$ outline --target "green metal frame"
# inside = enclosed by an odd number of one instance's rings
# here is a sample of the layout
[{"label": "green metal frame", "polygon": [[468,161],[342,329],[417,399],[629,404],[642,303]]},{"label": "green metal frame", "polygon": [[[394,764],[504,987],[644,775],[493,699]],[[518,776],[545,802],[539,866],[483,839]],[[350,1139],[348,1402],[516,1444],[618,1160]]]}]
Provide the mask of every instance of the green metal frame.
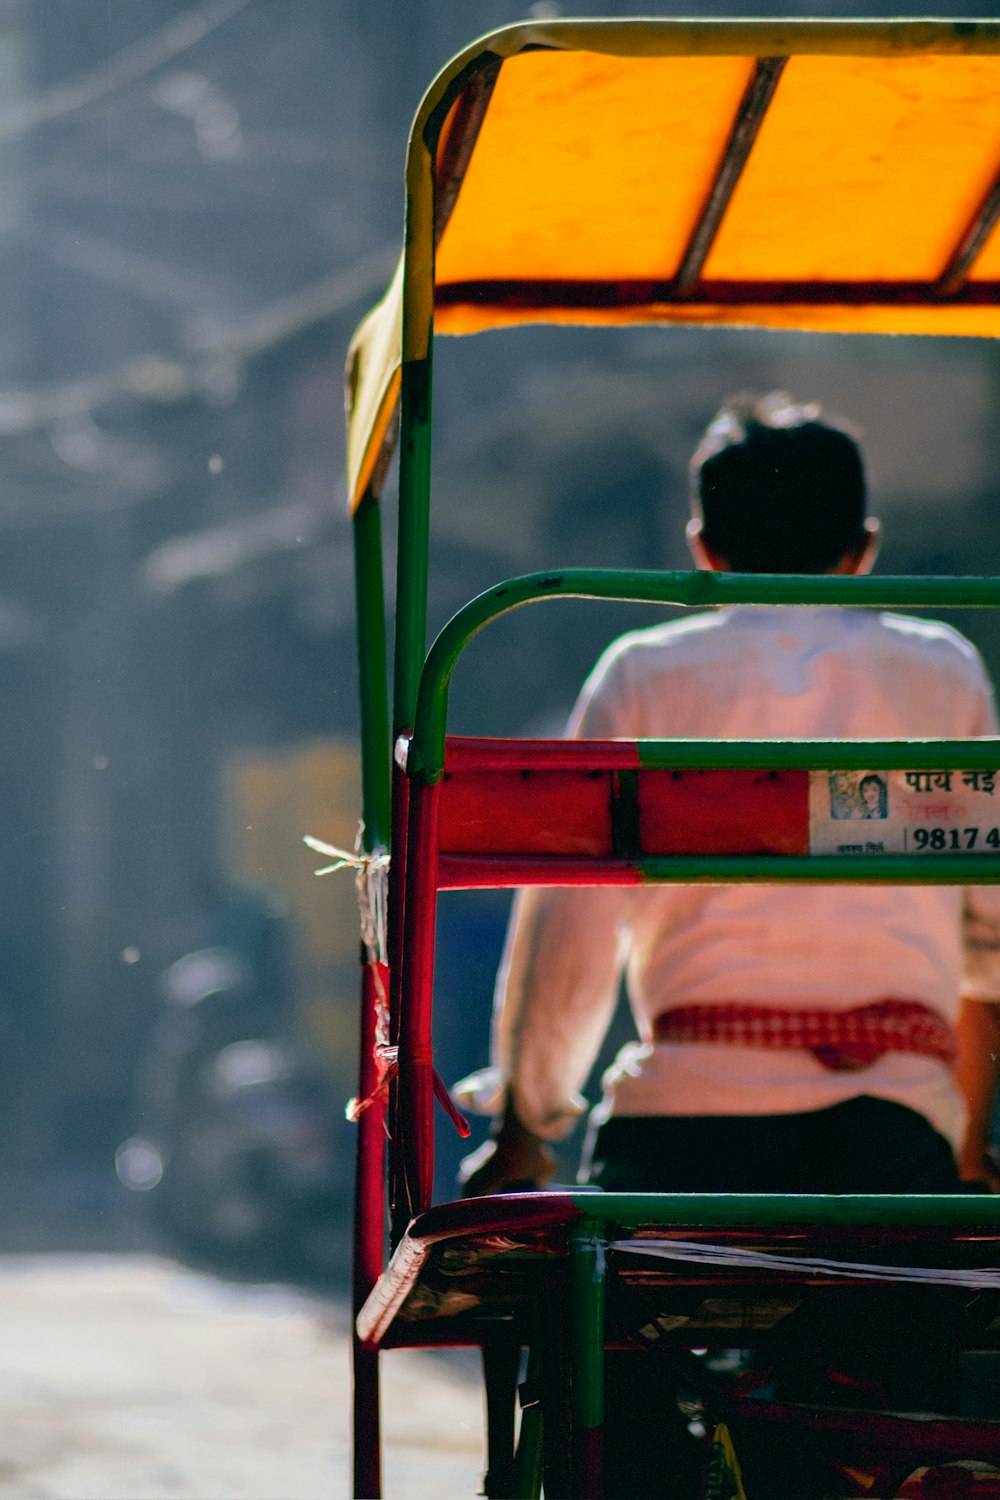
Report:
[{"label": "green metal frame", "polygon": [[388,849],[390,837],[390,812],[388,672],[387,665],[381,523],[378,499],[370,493],[358,508],[353,519],[357,648],[359,677],[362,786],[362,849],[369,854]]},{"label": "green metal frame", "polygon": [[[734,604],[946,608],[1000,606],[1000,579],[816,578],[573,570],[535,574],[500,584],[462,609],[426,651],[431,441],[436,191],[434,167],[439,134],[449,107],[472,71],[493,65],[480,42],[442,72],[418,113],[408,151],[403,293],[399,489],[393,688],[388,681],[379,483],[373,481],[354,514],[361,708],[363,851],[373,855],[391,847],[391,751],[399,736],[409,736],[407,779],[433,785],[443,774],[449,683],[463,648],[488,623],[520,605],[554,598],[622,599],[690,607]],[[599,1492],[586,1464],[586,1436],[601,1426],[605,1247],[616,1226],[676,1222],[731,1228],[735,1221],[766,1226],[904,1226],[957,1231],[996,1229],[1000,1206],[977,1197],[906,1198],[747,1196],[685,1196],[683,1202],[660,1195],[572,1195],[569,1239],[573,1426],[578,1435],[579,1494]],[[983,767],[985,749],[975,741],[758,742],[656,741],[639,747],[643,766],[913,769]],[[649,879],[702,880],[926,881],[934,884],[1000,880],[1000,859],[958,854],[930,862],[915,856],[781,858],[779,877],[774,857],[646,859],[641,868]],[[635,21],[628,30],[630,44],[680,54],[716,51],[783,57],[790,49],[787,22],[674,23],[667,39],[663,23]],[[808,50],[882,53],[885,49],[940,46],[946,33],[953,50],[967,50],[969,23],[846,23],[818,23]],[[517,1494],[537,1495],[540,1445],[537,1410],[526,1416],[514,1469]],[[489,41],[494,59],[543,40],[545,27],[507,28]],[[366,1411],[377,1419],[377,1354],[356,1344],[356,1372],[366,1384]],[[357,1493],[378,1494],[377,1452],[364,1474],[355,1466]],[[1000,24],[979,28],[979,45],[988,50],[1000,47]],[[591,35],[593,23],[563,23],[563,34]],[[396,1254],[414,1255],[407,1235]],[[534,1346],[533,1357],[545,1361],[550,1351]],[[392,1278],[391,1267],[378,1284],[382,1293]]]},{"label": "green metal frame", "polygon": [[[496,1263],[501,1277],[515,1250],[536,1247],[521,1263],[524,1282],[535,1291],[522,1331],[529,1350],[531,1395],[554,1388],[575,1430],[565,1492],[581,1496],[600,1494],[596,1473],[588,1474],[589,1439],[600,1426],[603,1412],[602,1359],[605,1342],[605,1303],[617,1241],[680,1239],[714,1243],[717,1230],[731,1246],[777,1250],[786,1257],[809,1252],[810,1242],[820,1241],[823,1255],[849,1263],[857,1259],[896,1262],[900,1246],[914,1239],[931,1246],[928,1263],[981,1268],[1000,1232],[1000,1198],[986,1194],[942,1195],[633,1194],[580,1192],[547,1192],[442,1205],[418,1217],[399,1246],[380,1286],[380,1301],[361,1318],[364,1336],[373,1341],[390,1322],[395,1329],[410,1293],[420,1288],[424,1270],[439,1257],[447,1279],[462,1287],[461,1270]],[[530,1404],[522,1415],[521,1440],[514,1458],[514,1496],[537,1497],[542,1440],[539,1407]],[[417,1321],[411,1340],[430,1343],[434,1322]],[[871,1236],[880,1230],[886,1237],[886,1250],[873,1254]],[[468,1342],[459,1320],[446,1342]],[[558,1288],[552,1279],[553,1268],[562,1268]],[[708,1288],[712,1273],[706,1268],[703,1284]]]},{"label": "green metal frame", "polygon": [[[822,575],[748,575],[596,569],[569,569],[515,577],[474,598],[451,619],[431,646],[419,683],[414,729],[407,762],[408,775],[434,782],[443,774],[448,692],[453,671],[465,646],[488,624],[514,609],[533,602],[560,598],[599,599],[697,607],[745,604],[782,606],[817,605],[881,608],[953,608],[1000,606],[1000,578],[845,577]],[[719,745],[705,761],[706,742],[701,742],[696,756],[688,760],[664,760],[663,764],[759,765],[794,766],[851,765],[838,753],[835,762],[812,761],[786,744],[775,760],[740,759],[740,745]],[[870,742],[872,746],[894,746],[898,754],[899,742]],[[892,758],[880,762],[885,766],[901,766],[905,763]],[[870,757],[855,763],[877,765]]]},{"label": "green metal frame", "polygon": [[[557,599],[602,599],[686,606],[753,605],[788,606],[983,608],[1000,606],[1000,578],[853,577],[801,575],[744,575],[592,569],[570,569],[513,578],[477,596],[451,619],[430,648],[419,681],[414,728],[407,750],[406,770],[410,780],[434,785],[444,774],[449,686],[463,650],[488,624],[515,609],[534,602]],[[982,768],[987,751],[977,740],[733,741],[687,740],[639,742],[639,764],[647,768],[885,769]],[[676,856],[642,859],[643,876],[650,881],[786,881],[820,883],[881,883],[892,881],[919,884],[1000,883],[1000,861],[989,855],[957,854],[931,861],[919,855],[885,855],[875,861],[859,856]]]}]

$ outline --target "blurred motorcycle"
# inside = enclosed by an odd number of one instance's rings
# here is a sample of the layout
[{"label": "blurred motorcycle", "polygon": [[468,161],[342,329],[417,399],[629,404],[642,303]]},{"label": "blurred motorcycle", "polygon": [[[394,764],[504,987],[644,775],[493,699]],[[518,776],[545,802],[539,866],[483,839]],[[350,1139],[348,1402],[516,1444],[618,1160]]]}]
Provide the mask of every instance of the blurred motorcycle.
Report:
[{"label": "blurred motorcycle", "polygon": [[245,945],[205,948],[179,958],[163,975],[164,1012],[154,1032],[138,1085],[143,1127],[116,1151],[117,1175],[127,1187],[146,1194],[153,1222],[173,1252],[228,1273],[283,1278],[327,1279],[346,1252],[345,1207],[348,1191],[343,1117],[327,1075],[294,1029],[280,965],[264,963]]}]

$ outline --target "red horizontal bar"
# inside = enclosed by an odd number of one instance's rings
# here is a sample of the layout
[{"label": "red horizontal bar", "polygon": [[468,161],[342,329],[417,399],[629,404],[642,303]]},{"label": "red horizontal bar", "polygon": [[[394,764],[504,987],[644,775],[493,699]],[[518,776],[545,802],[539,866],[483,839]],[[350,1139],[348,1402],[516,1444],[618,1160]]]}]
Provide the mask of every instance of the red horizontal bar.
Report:
[{"label": "red horizontal bar", "polygon": [[438,863],[438,889],[457,889],[501,888],[534,885],[569,886],[628,886],[642,884],[643,877],[640,867],[630,862],[591,858],[518,855],[457,855],[441,853]]},{"label": "red horizontal bar", "polygon": [[637,769],[640,764],[637,742],[613,740],[606,741],[562,739],[494,739],[463,737],[448,737],[445,750],[445,775],[472,770],[514,769],[607,770]]},{"label": "red horizontal bar", "polygon": [[407,1231],[407,1239],[427,1247],[458,1236],[509,1234],[532,1234],[542,1230],[569,1230],[581,1216],[580,1195],[555,1189],[545,1191],[523,1192],[469,1198],[433,1206],[412,1221]]},{"label": "red horizontal bar", "polygon": [[613,836],[611,799],[613,776],[638,776],[637,772],[522,767],[446,774],[441,786],[439,839],[442,852],[460,855],[542,856],[556,858],[560,856],[635,859],[641,853],[637,840],[627,847],[616,847]]},{"label": "red horizontal bar", "polygon": [[805,855],[809,853],[809,772],[802,770],[705,769],[667,770],[646,769],[638,777],[639,818],[642,853],[648,856],[678,854],[754,854]]},{"label": "red horizontal bar", "polygon": [[[800,769],[610,767],[598,756],[589,768],[567,767],[561,753],[553,753],[550,761],[530,767],[516,759],[496,768],[447,771],[440,787],[439,845],[443,854],[459,857],[543,857],[551,860],[588,858],[637,864],[643,857],[675,855],[804,855],[809,853],[808,772]],[[555,742],[541,749],[556,752],[575,742]],[[635,744],[613,742],[612,749],[634,751]],[[608,746],[596,745],[586,748],[602,753]]]}]

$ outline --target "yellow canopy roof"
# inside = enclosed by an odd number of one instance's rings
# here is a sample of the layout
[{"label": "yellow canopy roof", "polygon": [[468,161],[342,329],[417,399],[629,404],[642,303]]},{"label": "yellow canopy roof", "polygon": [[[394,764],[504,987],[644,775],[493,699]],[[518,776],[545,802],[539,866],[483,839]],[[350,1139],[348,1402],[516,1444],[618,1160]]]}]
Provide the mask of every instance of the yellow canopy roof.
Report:
[{"label": "yellow canopy roof", "polygon": [[433,84],[415,120],[407,163],[408,225],[404,261],[387,297],[360,328],[351,349],[348,386],[349,482],[354,504],[381,470],[398,392],[400,362],[425,356],[432,330],[459,334],[525,322],[734,324],[835,331],[996,335],[1000,320],[1000,22],[784,22],[555,21],[505,28],[460,55]]}]

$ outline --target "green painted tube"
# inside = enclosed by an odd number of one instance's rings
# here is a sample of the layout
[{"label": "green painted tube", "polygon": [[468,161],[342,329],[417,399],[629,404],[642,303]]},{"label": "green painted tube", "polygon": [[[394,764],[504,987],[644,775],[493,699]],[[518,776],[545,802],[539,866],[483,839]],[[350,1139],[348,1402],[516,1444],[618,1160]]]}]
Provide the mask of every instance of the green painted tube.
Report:
[{"label": "green painted tube", "polygon": [[840,883],[942,885],[1000,884],[1000,855],[955,855],[793,855],[686,855],[649,857],[636,864],[644,881],[688,883]]},{"label": "green painted tube", "polygon": [[940,1227],[956,1231],[981,1229],[994,1236],[1000,1228],[1000,1195],[980,1194],[887,1195],[747,1194],[633,1194],[591,1192],[570,1194],[581,1216],[576,1232],[600,1232],[605,1241],[644,1225],[674,1227],[680,1231],[720,1227],[738,1233],[741,1228],[814,1227]]},{"label": "green painted tube", "polygon": [[399,480],[399,513],[397,547],[395,651],[394,666],[393,738],[414,724],[418,685],[424,663],[426,628],[431,432],[431,359],[405,363],[402,368]]},{"label": "green painted tube", "polygon": [[991,755],[1000,762],[1000,741],[903,739],[883,740],[678,740],[638,740],[638,766],[645,770],[690,768],[804,770],[985,770],[990,764]]},{"label": "green painted tube", "polygon": [[434,781],[441,776],[450,680],[462,650],[487,624],[514,609],[530,603],[557,598],[607,599],[697,607],[743,604],[791,606],[800,605],[883,608],[959,608],[1000,606],[1000,578],[843,577],[830,575],[755,575],[591,569],[568,569],[513,578],[470,601],[442,630],[428,653],[419,684],[410,757],[410,774]]},{"label": "green painted tube", "polygon": [[570,1236],[569,1249],[572,1309],[573,1366],[572,1405],[574,1425],[589,1430],[602,1426],[604,1406],[604,1344],[605,1250],[602,1236],[590,1225],[580,1225]]},{"label": "green painted tube", "polygon": [[363,846],[366,853],[390,847],[390,796],[391,744],[389,720],[386,635],[380,514],[377,497],[370,494],[363,499],[353,517],[356,624],[360,698]]},{"label": "green painted tube", "polygon": [[527,1364],[524,1384],[519,1393],[521,1400],[520,1424],[514,1458],[513,1500],[541,1500],[543,1481],[544,1455],[544,1423],[542,1397],[545,1367],[545,1348],[537,1306],[533,1301],[528,1321],[527,1352]]},{"label": "green painted tube", "polygon": [[519,1436],[514,1463],[514,1494],[517,1500],[540,1500],[542,1491],[543,1455],[543,1432],[541,1404],[533,1404],[522,1411]]}]

